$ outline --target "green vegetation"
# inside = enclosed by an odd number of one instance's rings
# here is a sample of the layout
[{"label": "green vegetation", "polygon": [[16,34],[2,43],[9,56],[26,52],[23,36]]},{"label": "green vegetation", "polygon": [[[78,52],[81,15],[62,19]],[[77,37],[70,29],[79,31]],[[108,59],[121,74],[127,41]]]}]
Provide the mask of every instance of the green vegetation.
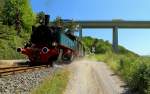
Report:
[{"label": "green vegetation", "polygon": [[[35,20],[36,18],[32,10],[30,5],[29,0],[0,0],[0,29],[0,59],[15,59],[24,58],[23,56],[16,52],[16,48],[18,47],[22,47],[24,44],[24,42],[29,40],[29,37],[31,32],[31,28],[34,23],[35,25]],[[22,31],[21,33],[19,32]]]},{"label": "green vegetation", "polygon": [[0,22],[2,19],[2,13],[5,1],[4,0],[0,0],[1,4],[0,2]]},{"label": "green vegetation", "polygon": [[[116,74],[120,75],[128,85],[131,89],[133,91],[137,93],[138,94],[150,94],[150,57],[146,57],[140,56],[128,50],[127,50],[121,46],[119,46],[119,53],[116,54],[114,53],[113,52],[111,44],[106,41],[100,40],[102,39],[97,39],[98,41],[96,45],[96,55],[90,55],[90,58],[98,61],[102,61],[106,63],[110,66],[110,68],[114,70]],[[92,44],[96,39],[88,37],[85,37],[84,40],[84,44],[85,42],[86,46],[90,48]]]},{"label": "green vegetation", "polygon": [[42,10],[41,12],[37,13],[36,22],[37,23],[43,23],[45,18],[45,14]]},{"label": "green vegetation", "polygon": [[[35,22],[36,17],[35,16],[32,10],[30,5],[29,0],[5,0],[5,2],[2,12],[2,16],[1,14],[3,24],[11,26],[13,25],[14,26],[15,24],[15,27],[20,29],[22,28],[29,31],[30,29],[31,31],[31,27]],[[17,26],[18,24],[18,28]]]},{"label": "green vegetation", "polygon": [[64,91],[67,85],[69,78],[69,76],[70,72],[68,70],[64,69],[62,70],[55,71],[57,72],[55,73],[50,77],[45,79],[47,80],[43,80],[45,81],[38,87],[34,90],[33,90],[31,94],[63,94]]},{"label": "green vegetation", "polygon": [[0,32],[0,59],[17,59],[24,58],[23,56],[16,52],[16,48],[18,47],[22,47],[26,39],[27,41],[29,37],[29,34],[25,32],[23,32],[18,36],[17,37],[16,32],[13,26],[9,27],[5,25],[0,24],[0,29],[1,27]]}]

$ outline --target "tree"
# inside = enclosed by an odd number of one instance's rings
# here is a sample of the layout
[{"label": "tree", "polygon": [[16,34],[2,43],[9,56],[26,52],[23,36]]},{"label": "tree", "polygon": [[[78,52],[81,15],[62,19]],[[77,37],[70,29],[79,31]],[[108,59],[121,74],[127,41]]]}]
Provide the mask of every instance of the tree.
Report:
[{"label": "tree", "polygon": [[54,20],[54,24],[57,26],[65,28],[64,27],[64,23],[61,17],[59,16],[55,18],[57,19]]},{"label": "tree", "polygon": [[[26,30],[31,30],[32,25],[35,23],[36,17],[32,10],[31,6],[29,2],[29,0],[22,0],[22,10],[21,8],[22,14],[22,19],[21,19],[23,22],[23,28],[28,29]],[[19,0],[17,0],[17,1],[18,1]]]},{"label": "tree", "polygon": [[2,19],[2,12],[5,2],[5,0],[0,0],[1,4],[0,2],[0,22]]},{"label": "tree", "polygon": [[15,25],[16,29],[18,32],[19,33],[20,33],[20,29],[22,28],[29,31],[30,29],[31,31],[31,26],[34,24],[35,20],[35,16],[32,10],[30,5],[29,0],[5,0],[5,3],[2,13],[3,24],[8,25]]},{"label": "tree", "polygon": [[40,24],[44,23],[45,15],[46,14],[42,11],[38,13],[37,12],[36,19],[36,23],[39,24],[40,22]]}]

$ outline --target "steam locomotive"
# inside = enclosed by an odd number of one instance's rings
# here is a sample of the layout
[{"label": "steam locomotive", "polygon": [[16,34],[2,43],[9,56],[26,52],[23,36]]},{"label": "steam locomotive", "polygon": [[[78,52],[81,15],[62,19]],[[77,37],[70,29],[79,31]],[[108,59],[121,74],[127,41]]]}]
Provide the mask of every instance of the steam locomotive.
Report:
[{"label": "steam locomotive", "polygon": [[62,29],[62,27],[54,25],[49,25],[49,15],[45,15],[45,19],[44,24],[42,24],[36,27],[34,26],[32,26],[32,33],[29,42],[25,44],[26,45],[22,48],[17,48],[17,52],[21,53],[27,56],[30,61],[29,64],[32,65],[38,65],[45,64],[53,66],[53,63],[54,61],[59,62],[70,62],[76,57],[83,56],[84,54],[84,47],[82,43],[77,36],[74,35],[70,33],[66,32]]}]

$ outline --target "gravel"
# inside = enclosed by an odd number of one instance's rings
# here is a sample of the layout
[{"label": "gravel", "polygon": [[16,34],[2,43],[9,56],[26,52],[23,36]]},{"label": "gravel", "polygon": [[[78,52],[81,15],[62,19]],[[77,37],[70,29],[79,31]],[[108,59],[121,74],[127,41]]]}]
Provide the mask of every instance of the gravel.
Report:
[{"label": "gravel", "polygon": [[45,69],[37,71],[22,73],[17,73],[19,74],[12,75],[5,77],[0,78],[0,94],[28,94],[32,91],[31,90],[37,86],[41,83],[42,83],[43,79],[46,77],[47,77],[53,73],[56,69],[57,68],[49,68]]}]

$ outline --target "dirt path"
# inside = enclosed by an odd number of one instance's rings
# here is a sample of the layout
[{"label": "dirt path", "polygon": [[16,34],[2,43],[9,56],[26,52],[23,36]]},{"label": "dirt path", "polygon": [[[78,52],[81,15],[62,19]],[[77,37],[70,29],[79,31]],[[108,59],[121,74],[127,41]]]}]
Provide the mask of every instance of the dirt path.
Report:
[{"label": "dirt path", "polygon": [[17,66],[17,64],[21,63],[19,64],[24,63],[28,60],[0,60],[0,68],[4,67]]},{"label": "dirt path", "polygon": [[120,81],[118,77],[107,67],[105,63],[82,60],[83,61],[77,61],[71,64],[70,67],[71,72],[72,70],[72,75],[70,76],[70,80],[66,89],[64,93],[65,94],[125,94],[125,89],[123,88],[124,84],[122,81]]}]

